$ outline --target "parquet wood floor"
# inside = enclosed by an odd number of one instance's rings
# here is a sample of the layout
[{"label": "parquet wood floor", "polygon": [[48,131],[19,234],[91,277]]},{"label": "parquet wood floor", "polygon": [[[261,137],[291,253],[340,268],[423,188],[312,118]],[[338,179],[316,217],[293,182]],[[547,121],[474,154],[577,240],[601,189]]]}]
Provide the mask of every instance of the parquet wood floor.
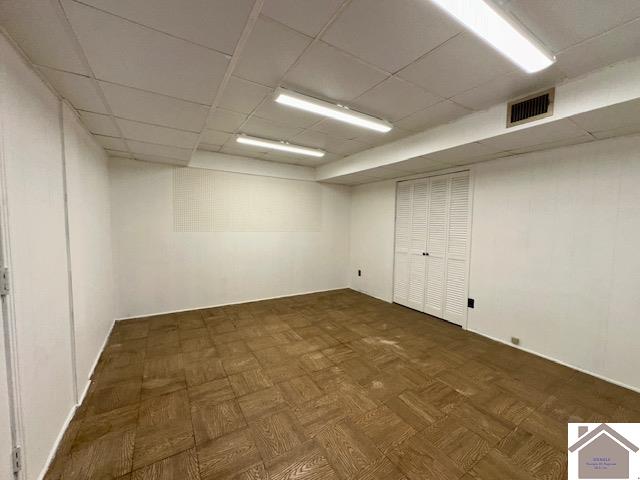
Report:
[{"label": "parquet wood floor", "polygon": [[46,478],[50,480],[228,480],[347,480],[455,480],[550,480],[566,478],[566,422],[640,422],[640,395],[519,350],[492,341],[432,317],[348,290],[322,293],[117,322],[102,355],[86,399],[69,426]]}]

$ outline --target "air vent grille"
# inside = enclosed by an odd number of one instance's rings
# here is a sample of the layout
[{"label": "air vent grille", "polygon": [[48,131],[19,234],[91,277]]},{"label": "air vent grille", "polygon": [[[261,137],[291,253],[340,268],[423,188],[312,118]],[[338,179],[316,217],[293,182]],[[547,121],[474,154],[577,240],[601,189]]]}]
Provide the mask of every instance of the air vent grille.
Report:
[{"label": "air vent grille", "polygon": [[507,127],[509,127],[533,121],[552,115],[553,111],[553,105],[555,89],[551,89],[546,91],[532,95],[513,101],[508,104],[507,119]]}]

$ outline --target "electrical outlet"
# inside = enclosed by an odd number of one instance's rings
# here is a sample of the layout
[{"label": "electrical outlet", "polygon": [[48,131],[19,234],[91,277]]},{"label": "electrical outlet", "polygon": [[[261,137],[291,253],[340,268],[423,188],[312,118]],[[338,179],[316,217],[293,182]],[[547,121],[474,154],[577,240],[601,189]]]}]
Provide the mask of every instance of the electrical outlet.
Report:
[{"label": "electrical outlet", "polygon": [[520,343],[520,339],[517,337],[511,337],[511,343],[515,345],[519,345]]},{"label": "electrical outlet", "polygon": [[358,276],[361,277],[362,275],[362,273],[360,269],[358,271]]}]

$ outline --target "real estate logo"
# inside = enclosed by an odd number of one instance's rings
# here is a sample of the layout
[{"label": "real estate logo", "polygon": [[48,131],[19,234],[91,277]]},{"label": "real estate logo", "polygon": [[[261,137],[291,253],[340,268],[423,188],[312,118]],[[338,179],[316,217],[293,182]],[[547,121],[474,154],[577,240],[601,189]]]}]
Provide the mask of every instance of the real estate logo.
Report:
[{"label": "real estate logo", "polygon": [[640,480],[640,454],[638,454],[640,442],[640,423],[589,424],[581,423],[568,423],[568,452],[568,480],[599,479],[611,479]]}]

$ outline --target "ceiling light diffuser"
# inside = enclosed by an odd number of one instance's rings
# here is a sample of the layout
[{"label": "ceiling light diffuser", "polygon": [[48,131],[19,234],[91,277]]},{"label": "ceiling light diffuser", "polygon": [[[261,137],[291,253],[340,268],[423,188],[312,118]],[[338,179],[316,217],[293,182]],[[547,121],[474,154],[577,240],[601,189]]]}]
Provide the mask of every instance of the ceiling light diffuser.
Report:
[{"label": "ceiling light diffuser", "polygon": [[322,157],[325,155],[325,151],[290,144],[286,142],[282,142],[265,139],[243,135],[239,135],[236,139],[237,142],[242,144],[276,150],[282,151],[290,153],[315,157]]},{"label": "ceiling light diffuser", "polygon": [[491,45],[527,73],[535,73],[548,67],[555,62],[555,57],[550,53],[531,35],[520,25],[500,11],[490,0],[431,0],[459,22]]},{"label": "ceiling light diffuser", "polygon": [[278,88],[275,93],[275,102],[324,116],[360,127],[361,127],[384,133],[388,132],[392,129],[392,125],[382,120],[359,112],[353,111],[346,107],[334,104],[288,90],[282,88]]}]

